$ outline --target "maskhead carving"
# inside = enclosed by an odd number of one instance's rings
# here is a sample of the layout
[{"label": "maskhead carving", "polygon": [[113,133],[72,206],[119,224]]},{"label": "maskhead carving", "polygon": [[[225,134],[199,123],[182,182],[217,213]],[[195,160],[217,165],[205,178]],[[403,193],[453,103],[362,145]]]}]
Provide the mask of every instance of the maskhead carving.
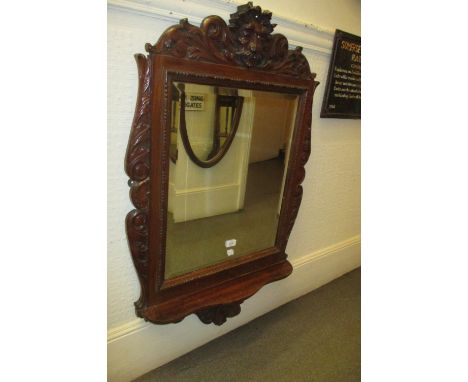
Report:
[{"label": "maskhead carving", "polygon": [[187,19],[182,19],[178,25],[174,25],[167,29],[155,45],[147,43],[145,47],[148,53],[174,56],[178,58],[214,63],[232,65],[270,71],[272,73],[282,74],[307,79],[313,78],[307,61],[301,52],[302,48],[298,47],[294,50],[289,50],[287,38],[280,34],[272,34],[276,24],[271,23],[272,13],[250,3],[236,7],[237,11],[230,15],[229,25],[220,16],[209,16],[204,19],[199,27],[190,24]]},{"label": "maskhead carving", "polygon": [[236,59],[248,67],[261,67],[266,65],[269,57],[268,53],[271,43],[271,35],[276,24],[271,24],[272,13],[266,10],[262,12],[259,6],[253,6],[252,1],[244,5],[239,6],[237,12],[231,15],[228,27],[234,38],[237,48],[235,52]]}]

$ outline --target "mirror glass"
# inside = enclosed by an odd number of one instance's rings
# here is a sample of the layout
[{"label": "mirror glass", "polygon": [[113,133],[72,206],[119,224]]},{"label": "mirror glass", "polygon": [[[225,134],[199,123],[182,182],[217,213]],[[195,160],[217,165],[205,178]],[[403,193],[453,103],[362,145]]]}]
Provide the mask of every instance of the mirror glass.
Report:
[{"label": "mirror glass", "polygon": [[174,82],[171,109],[171,134],[165,272],[166,279],[221,262],[274,246],[289,155],[298,99],[297,95],[251,90],[227,88],[198,84]]}]

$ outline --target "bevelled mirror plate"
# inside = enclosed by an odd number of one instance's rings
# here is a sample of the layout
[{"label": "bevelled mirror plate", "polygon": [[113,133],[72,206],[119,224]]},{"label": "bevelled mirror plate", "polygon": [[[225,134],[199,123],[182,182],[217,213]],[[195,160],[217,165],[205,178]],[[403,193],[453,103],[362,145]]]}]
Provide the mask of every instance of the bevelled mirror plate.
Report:
[{"label": "bevelled mirror plate", "polygon": [[[166,247],[165,277],[169,278],[224,261],[274,246],[277,231],[289,152],[291,134],[296,116],[297,96],[288,94],[240,89],[232,89],[233,105],[242,105],[242,107],[217,107],[220,103],[219,98],[225,99],[214,86],[177,82],[175,88],[182,89],[180,101],[172,103],[172,114],[176,119],[171,132],[171,146],[178,152],[177,161],[170,163]],[[208,160],[215,147],[225,152],[221,160],[213,166],[203,167],[193,161],[185,147],[180,124],[185,119],[188,143],[199,160]],[[183,99],[198,99],[198,108],[191,105],[183,111]],[[227,148],[225,142],[232,137],[232,142]],[[220,144],[215,141],[222,135]]]},{"label": "bevelled mirror plate", "polygon": [[299,47],[289,51],[287,39],[280,34],[273,34],[272,14],[248,3],[239,7],[231,16],[228,24],[218,16],[208,16],[198,28],[184,20],[166,30],[155,45],[146,44],[147,57],[141,54],[135,56],[138,65],[139,85],[136,107],[125,160],[125,169],[129,176],[130,197],[135,208],[127,214],[126,223],[128,242],[141,287],[140,298],[135,303],[136,315],[157,324],[174,323],[195,312],[203,323],[220,325],[241,311],[240,304],[267,284],[287,277],[293,270],[287,259],[286,246],[300,206],[305,165],[310,153],[311,117],[313,94],[318,83]]}]

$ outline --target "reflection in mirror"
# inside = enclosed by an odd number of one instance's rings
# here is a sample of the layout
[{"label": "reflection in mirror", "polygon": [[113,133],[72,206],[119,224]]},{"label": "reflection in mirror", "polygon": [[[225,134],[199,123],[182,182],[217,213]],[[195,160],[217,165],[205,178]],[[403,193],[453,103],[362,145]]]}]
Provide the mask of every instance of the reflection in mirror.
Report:
[{"label": "reflection in mirror", "polygon": [[[178,154],[177,147],[177,139],[178,129],[177,127],[179,123],[178,115],[180,108],[180,97],[178,89],[172,84],[173,89],[172,92],[171,110],[171,114],[170,145],[170,153],[169,151],[170,158],[173,163],[176,163]],[[183,84],[180,85],[183,86]]]},{"label": "reflection in mirror", "polygon": [[278,93],[225,88],[189,83],[174,83],[171,116],[171,130],[168,207],[165,270],[166,279],[230,259],[274,246],[280,212],[282,195],[297,104],[297,96]]},{"label": "reflection in mirror", "polygon": [[[177,153],[176,136],[178,129],[175,124],[179,124],[180,134],[186,151],[192,161],[201,167],[210,167],[218,163],[224,156],[229,149],[237,130],[242,112],[243,97],[238,96],[236,89],[214,87],[214,100],[213,94],[191,93],[186,94],[184,83],[176,83],[173,87],[172,111],[171,144],[170,157],[173,162],[177,162]],[[207,106],[206,113],[189,113],[188,122],[186,111],[204,111]],[[187,129],[187,123],[192,127]],[[202,140],[203,144],[198,143]]]},{"label": "reflection in mirror", "polygon": [[234,138],[240,121],[240,117],[242,113],[243,101],[243,97],[238,96],[238,93],[236,89],[223,88],[215,88],[216,98],[214,134],[213,135],[213,149],[206,159],[215,164],[218,162],[213,159],[219,156],[219,161],[227,151]]}]

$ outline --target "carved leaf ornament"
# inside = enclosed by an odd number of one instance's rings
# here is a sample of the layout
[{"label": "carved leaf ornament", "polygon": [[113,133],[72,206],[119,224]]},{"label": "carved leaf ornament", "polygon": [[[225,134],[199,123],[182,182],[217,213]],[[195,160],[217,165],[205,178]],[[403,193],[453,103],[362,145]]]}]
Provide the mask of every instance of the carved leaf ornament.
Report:
[{"label": "carved leaf ornament", "polygon": [[228,26],[220,16],[208,16],[202,22],[200,27],[192,26],[187,19],[182,19],[178,25],[174,25],[167,29],[155,45],[146,44],[145,48],[148,53],[155,54],[170,55],[176,57],[214,63],[227,64],[265,70],[272,73],[281,74],[307,79],[313,79],[307,60],[302,53],[302,48],[298,47],[294,50],[288,50],[288,42],[285,36],[278,34],[272,34],[276,24],[271,24],[272,13],[266,10],[262,11],[260,7],[249,3],[239,6],[236,13],[232,14]]}]

